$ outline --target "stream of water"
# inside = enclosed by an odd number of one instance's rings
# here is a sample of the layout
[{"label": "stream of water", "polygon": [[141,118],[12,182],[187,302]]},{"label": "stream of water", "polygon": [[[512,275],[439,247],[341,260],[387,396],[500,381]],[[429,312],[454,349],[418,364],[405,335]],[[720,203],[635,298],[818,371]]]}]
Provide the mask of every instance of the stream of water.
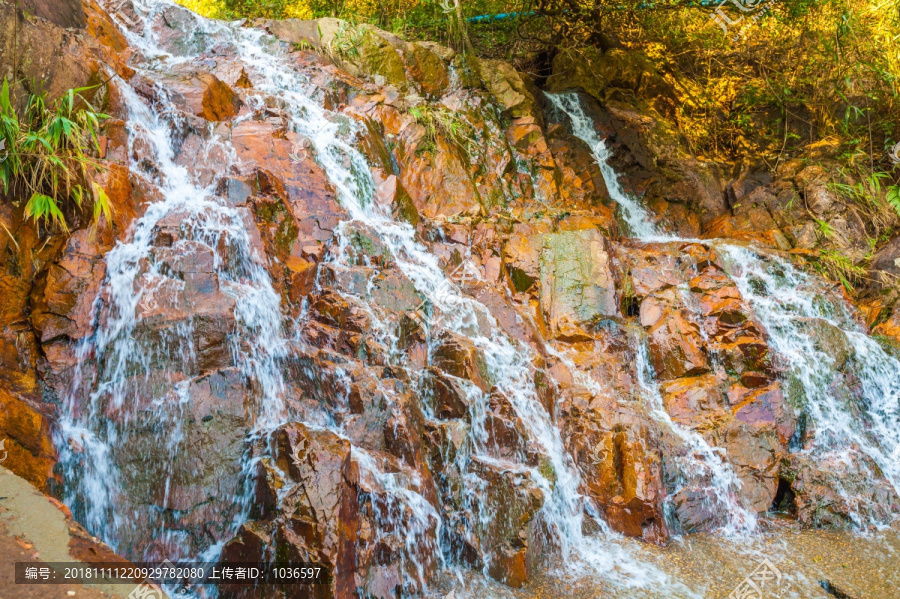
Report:
[{"label": "stream of water", "polygon": [[[900,434],[900,362],[866,333],[849,305],[825,286],[822,281],[802,272],[780,256],[721,240],[699,241],[661,233],[639,201],[623,191],[616,172],[608,165],[609,150],[585,112],[577,93],[550,95],[552,103],[569,117],[573,133],[589,146],[602,173],[612,199],[620,206],[628,228],[636,238],[646,242],[698,242],[714,246],[724,258],[724,265],[762,325],[782,367],[785,395],[812,434],[805,441],[798,432],[794,445],[816,461],[824,461],[837,468],[831,480],[846,501],[854,524],[861,529],[885,524],[884,518],[875,519],[861,507],[868,501],[860,496],[860,481],[878,479],[882,475],[900,493]],[[641,385],[650,390],[654,416],[695,449],[688,471],[713,471],[712,488],[719,503],[728,507],[730,531],[754,531],[756,519],[734,499],[740,484],[724,457],[724,450],[710,447],[702,436],[672,422],[663,408],[650,373],[647,369]],[[857,478],[855,488],[844,486],[840,477]]]},{"label": "stream of water", "polygon": [[[275,97],[290,118],[289,129],[309,140],[351,221],[377,234],[399,269],[442,317],[429,335],[445,331],[469,340],[485,356],[488,378],[509,402],[543,463],[535,467],[523,452],[500,458],[489,444],[484,424],[491,393],[472,388],[467,449],[455,458],[464,473],[474,461],[521,473],[544,497],[538,517],[560,576],[597,577],[622,588],[648,588],[662,596],[693,597],[697,594],[633,555],[597,517],[598,534],[585,535],[586,520],[598,512],[579,491],[580,475],[566,449],[558,427],[542,405],[534,381],[533,350],[508,338],[486,307],[458,290],[410,225],[397,221],[373,199],[375,185],[365,157],[356,147],[358,124],[321,106],[309,82],[278,42],[260,30],[194,17],[196,38],[209,38],[189,53],[172,56],[157,39],[151,19],[173,5],[164,1],[135,3],[138,24],[118,23],[140,56],[132,62],[140,75],[155,85],[153,103],[123,80],[116,81],[128,111],[129,156],[152,155],[131,163],[132,174],[158,190],[159,198],[135,224],[127,242],[121,242],[106,256],[107,274],[94,306],[94,332],[78,349],[79,362],[57,435],[68,505],[89,530],[132,559],[215,558],[222,545],[248,516],[251,496],[248,483],[255,462],[246,449],[220,517],[221,526],[217,533],[196,540],[172,529],[164,511],[140,506],[128,489],[142,488],[141,463],[127,460],[122,448],[141,445],[140,435],[149,428],[166,443],[157,472],[166,472],[161,505],[165,505],[178,463],[186,458],[183,427],[199,359],[196,335],[203,313],[151,335],[144,334],[165,297],[189,297],[189,284],[166,275],[164,264],[172,257],[161,250],[154,236],[166,225],[179,233],[171,251],[208,257],[236,327],[227,337],[235,369],[254,394],[243,445],[247,447],[293,417],[285,403],[284,359],[292,342],[303,342],[303,318],[287,326],[263,260],[252,248],[246,209],[229,207],[176,162],[173,137],[181,126],[159,73],[195,58],[211,43],[231,45],[255,84],[247,103],[256,110]],[[767,262],[750,250],[723,245],[742,293],[764,323],[775,348],[792,367],[817,430],[810,452],[858,450],[871,457],[895,486],[900,485],[897,400],[900,366],[845,315],[824,314],[813,296],[803,294],[803,275],[773,257]],[[452,549],[442,542],[443,515],[399,473],[386,471],[369,451],[354,446],[352,455],[363,476],[390,498],[375,519],[382,535],[402,524],[407,537],[405,560],[412,560],[410,588],[427,586],[423,564],[415,562],[424,544],[433,559],[451,569],[458,565]],[[683,469],[684,483],[708,486],[729,517],[724,532],[739,534],[755,529],[755,516],[739,503],[739,482],[720,452],[698,434],[673,422],[666,412],[645,360],[637,370],[654,418],[681,438],[691,457]],[[826,320],[839,329],[851,348],[863,389],[855,404],[867,417],[864,432],[850,417],[852,413],[824,391],[823,379],[836,374],[817,353],[814,339],[793,322],[799,317]],[[631,233],[644,240],[673,240],[659,233],[637,200],[625,194],[607,161],[608,151],[574,95],[557,95],[551,101],[569,115],[576,135],[589,144]],[[482,520],[493,517],[476,499],[487,482],[474,474],[466,476],[468,508]],[[339,239],[330,259],[335,267],[347,266],[346,244]],[[238,160],[226,139],[207,140],[223,148],[231,161]],[[388,337],[392,328],[373,313],[374,327]],[[339,423],[324,425],[335,434],[347,436]],[[154,389],[153,397],[135,400],[147,387]],[[150,540],[136,538],[135,522]],[[481,555],[489,571],[490,554]]]}]

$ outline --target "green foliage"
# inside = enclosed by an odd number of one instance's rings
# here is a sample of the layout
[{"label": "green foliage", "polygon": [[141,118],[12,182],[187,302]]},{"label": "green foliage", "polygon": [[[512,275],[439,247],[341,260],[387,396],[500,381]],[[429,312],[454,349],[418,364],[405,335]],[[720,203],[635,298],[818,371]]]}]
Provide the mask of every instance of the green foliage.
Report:
[{"label": "green foliage", "polygon": [[831,239],[834,235],[834,231],[830,224],[826,221],[814,218],[813,220],[816,222],[818,231],[821,236],[826,239]]},{"label": "green foliage", "polygon": [[100,162],[91,156],[92,151],[100,152],[99,137],[100,122],[109,116],[97,112],[80,94],[89,88],[71,89],[51,106],[47,105],[46,95],[42,93],[30,94],[21,118],[11,100],[9,82],[4,79],[0,93],[0,137],[5,147],[5,158],[0,164],[0,180],[5,195],[19,195],[29,198],[25,207],[25,215],[39,224],[43,222],[55,225],[64,231],[69,231],[63,212],[66,202],[71,202],[81,209],[87,194],[93,199],[93,216],[95,224],[103,217],[108,223],[111,218],[111,208],[107,194],[90,178],[90,172],[100,167]]},{"label": "green foliage", "polygon": [[900,218],[900,187],[893,185],[887,188],[885,196],[885,199],[888,204]]},{"label": "green foliage", "polygon": [[[865,221],[873,228],[876,238],[881,237],[884,232],[896,226],[900,217],[900,194],[896,185],[889,185],[893,180],[892,174],[881,171],[867,173],[862,172],[857,174],[858,181],[854,183],[833,183],[828,186],[846,199],[851,201],[852,205],[862,212]],[[842,179],[850,179],[851,175],[845,170],[840,173]]]},{"label": "green foliage", "polygon": [[326,52],[334,58],[352,60],[359,57],[359,48],[363,41],[363,36],[366,34],[364,29],[350,22],[343,22],[327,45]]},{"label": "green foliage", "polygon": [[463,150],[471,154],[471,146],[475,132],[473,127],[457,113],[441,106],[437,107],[430,104],[423,104],[418,106],[414,106],[409,109],[410,114],[415,119],[417,123],[425,128],[427,146],[433,146],[439,134],[451,143]]},{"label": "green foliage", "polygon": [[864,279],[867,273],[866,269],[860,266],[854,264],[852,260],[835,250],[823,250],[820,254],[817,265],[820,272],[826,277],[833,280],[839,281],[851,295],[855,294],[854,284],[859,282]]}]

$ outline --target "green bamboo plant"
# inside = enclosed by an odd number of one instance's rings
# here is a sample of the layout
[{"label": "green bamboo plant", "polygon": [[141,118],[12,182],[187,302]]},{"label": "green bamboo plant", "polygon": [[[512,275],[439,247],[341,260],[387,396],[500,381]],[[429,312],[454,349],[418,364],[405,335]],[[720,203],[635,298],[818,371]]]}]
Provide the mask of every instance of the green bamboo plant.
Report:
[{"label": "green bamboo plant", "polygon": [[71,89],[49,107],[45,93],[30,94],[21,117],[11,101],[8,81],[4,79],[0,93],[0,175],[5,195],[14,194],[29,198],[25,207],[25,215],[36,223],[54,224],[65,232],[69,231],[63,210],[68,202],[73,202],[80,210],[88,196],[93,200],[93,221],[95,225],[103,218],[110,223],[112,209],[107,194],[92,178],[91,173],[103,169],[102,161],[92,156],[100,154],[99,130],[101,121],[110,117],[96,111],[81,94],[91,88]]}]

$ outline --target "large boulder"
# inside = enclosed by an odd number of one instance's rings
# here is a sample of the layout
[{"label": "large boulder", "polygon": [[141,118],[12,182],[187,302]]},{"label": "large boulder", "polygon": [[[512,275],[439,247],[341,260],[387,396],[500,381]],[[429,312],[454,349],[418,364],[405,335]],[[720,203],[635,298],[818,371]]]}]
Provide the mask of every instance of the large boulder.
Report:
[{"label": "large boulder", "polygon": [[478,63],[480,76],[490,94],[506,115],[513,118],[526,117],[541,119],[533,92],[533,84],[525,78],[523,74],[517,71],[508,63],[498,60],[481,59]]},{"label": "large boulder", "polygon": [[564,339],[572,339],[589,336],[590,328],[599,321],[618,314],[615,279],[610,266],[611,250],[608,242],[597,229],[586,229],[545,235],[542,240],[540,272],[542,310],[552,336]]},{"label": "large boulder", "polygon": [[213,74],[204,72],[191,71],[186,69],[182,72],[172,73],[167,88],[170,93],[170,98],[175,105],[191,114],[212,122],[229,120],[237,114],[242,103],[240,98],[232,88]]},{"label": "large boulder", "polygon": [[46,413],[48,409],[33,396],[8,391],[0,388],[0,438],[4,441],[0,445],[0,453],[3,457],[3,466],[26,480],[39,489],[45,489],[57,458],[57,451],[52,437],[51,420]]},{"label": "large boulder", "polygon": [[704,341],[699,328],[684,310],[671,310],[664,313],[648,330],[651,363],[659,379],[665,380],[688,376],[697,376],[709,372],[710,366]]},{"label": "large boulder", "polygon": [[[225,544],[221,557],[221,563],[268,561],[277,564],[286,563],[314,562],[328,569],[330,576],[329,584],[314,585],[311,590],[316,598],[347,599],[356,596],[357,539],[359,524],[359,470],[351,457],[350,443],[329,432],[312,430],[299,422],[280,426],[272,435],[272,456],[262,459],[258,473],[257,504],[255,518],[243,525],[235,537]],[[266,597],[265,587],[260,587],[251,591],[244,587],[226,587],[222,590],[225,597]],[[292,588],[292,597],[309,597],[310,587]]]}]

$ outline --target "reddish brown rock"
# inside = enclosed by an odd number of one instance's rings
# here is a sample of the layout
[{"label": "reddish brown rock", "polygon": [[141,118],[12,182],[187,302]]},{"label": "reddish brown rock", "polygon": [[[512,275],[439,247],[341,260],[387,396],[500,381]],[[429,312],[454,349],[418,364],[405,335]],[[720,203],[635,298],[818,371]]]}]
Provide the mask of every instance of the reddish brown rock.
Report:
[{"label": "reddish brown rock", "polygon": [[503,262],[507,271],[512,289],[520,293],[529,291],[540,278],[540,258],[543,241],[541,235],[534,232],[532,228],[519,227],[520,231],[511,236],[503,248]]},{"label": "reddish brown rock", "polygon": [[709,531],[725,525],[728,521],[725,511],[729,508],[721,504],[713,490],[708,488],[684,487],[674,494],[672,501],[678,519],[678,523],[685,532],[690,533]]},{"label": "reddish brown rock", "polygon": [[410,80],[417,82],[428,97],[438,97],[449,87],[449,72],[440,56],[430,48],[430,44],[410,43],[405,46],[403,57]]},{"label": "reddish brown rock", "polygon": [[740,494],[743,501],[757,512],[764,512],[772,505],[778,486],[778,477],[784,450],[779,441],[774,424],[763,421],[749,423],[736,419],[718,431],[716,436],[721,436],[719,445],[726,450],[726,458],[735,471],[742,484]]},{"label": "reddish brown rock", "polygon": [[196,70],[188,67],[171,73],[168,87],[171,91],[171,99],[174,104],[188,113],[212,122],[231,120],[237,114],[241,104],[240,98],[234,90],[214,75],[210,73]]},{"label": "reddish brown rock", "polygon": [[715,426],[730,416],[726,400],[719,388],[719,384],[714,375],[709,374],[700,376],[675,379],[663,382],[660,387],[666,409],[674,421],[690,428],[703,429]]},{"label": "reddish brown rock", "polygon": [[472,341],[459,335],[445,334],[440,343],[434,350],[432,355],[433,365],[437,368],[456,377],[468,379],[477,385],[485,392],[489,391],[492,386],[490,374],[483,353],[476,347]]},{"label": "reddish brown rock", "polygon": [[470,472],[485,482],[482,495],[472,508],[475,528],[474,550],[486,564],[488,574],[493,578],[510,586],[522,587],[529,581],[532,565],[538,557],[529,550],[534,546],[532,526],[533,518],[544,502],[543,494],[527,473],[504,470],[488,462],[473,458],[470,464]]},{"label": "reddish brown rock", "polygon": [[[563,422],[565,442],[581,473],[584,493],[591,498],[612,528],[624,534],[656,543],[666,542],[669,534],[663,512],[663,504],[666,494],[657,438],[650,421],[627,405],[617,402],[621,387],[627,389],[634,384],[633,380],[623,380],[616,386],[604,390],[605,395],[598,395],[576,386],[563,391],[563,400],[558,410],[558,418]],[[623,360],[619,367],[627,370],[627,352],[613,349],[607,355]],[[595,374],[595,380],[606,380]]]},{"label": "reddish brown rock", "polygon": [[459,215],[476,215],[482,211],[479,195],[474,189],[467,170],[467,165],[456,146],[438,134],[432,142],[435,148],[434,153],[419,150],[429,144],[427,131],[419,125],[408,125],[399,136],[404,144],[404,151],[398,160],[400,168],[400,181],[409,194],[419,214],[429,219]]},{"label": "reddish brown rock", "polygon": [[450,419],[467,418],[469,409],[469,399],[467,391],[460,380],[455,377],[447,375],[435,368],[431,368],[424,374],[422,391],[424,396],[429,398],[432,403],[435,416],[440,419]]},{"label": "reddish brown rock", "polygon": [[[347,599],[355,596],[356,549],[359,523],[358,504],[359,471],[350,457],[350,443],[329,432],[311,430],[299,422],[281,426],[274,434],[273,441],[275,450],[272,459],[278,469],[266,468],[264,478],[258,483],[271,489],[270,494],[279,490],[284,496],[280,508],[262,519],[246,523],[235,538],[226,544],[222,552],[221,563],[266,561],[276,556],[289,562],[315,562],[330,570],[331,584],[318,585],[316,598]],[[265,590],[261,588],[248,594],[246,585],[222,588],[225,597],[265,597]]]},{"label": "reddish brown rock", "polygon": [[666,380],[688,376],[697,376],[709,372],[710,368],[703,340],[698,327],[687,315],[680,311],[666,313],[648,329],[651,363],[660,380]]},{"label": "reddish brown rock", "polygon": [[317,319],[324,324],[346,331],[361,333],[369,329],[369,317],[365,307],[351,297],[345,297],[333,292],[326,291],[318,296],[313,302],[311,308],[314,312]]},{"label": "reddish brown rock", "polygon": [[[825,454],[815,458],[805,454],[792,454],[790,460],[789,479],[791,491],[795,494],[793,506],[799,521],[806,526],[815,527],[854,528],[860,520],[891,521],[900,508],[900,498],[890,482],[885,479],[876,464],[867,456],[854,449]],[[840,489],[835,488],[834,480],[840,480]]]},{"label": "reddish brown rock", "polygon": [[87,229],[76,231],[69,239],[63,255],[59,262],[53,265],[38,279],[33,297],[32,321],[43,343],[64,335],[73,340],[80,339],[91,332],[91,308],[105,274],[105,264],[102,260],[101,249],[89,240],[91,234]]},{"label": "reddish brown rock", "polygon": [[0,454],[4,457],[3,466],[25,479],[39,489],[45,489],[57,457],[57,451],[51,435],[51,421],[43,412],[44,407],[32,399],[14,395],[0,388],[0,437],[4,441]]}]

